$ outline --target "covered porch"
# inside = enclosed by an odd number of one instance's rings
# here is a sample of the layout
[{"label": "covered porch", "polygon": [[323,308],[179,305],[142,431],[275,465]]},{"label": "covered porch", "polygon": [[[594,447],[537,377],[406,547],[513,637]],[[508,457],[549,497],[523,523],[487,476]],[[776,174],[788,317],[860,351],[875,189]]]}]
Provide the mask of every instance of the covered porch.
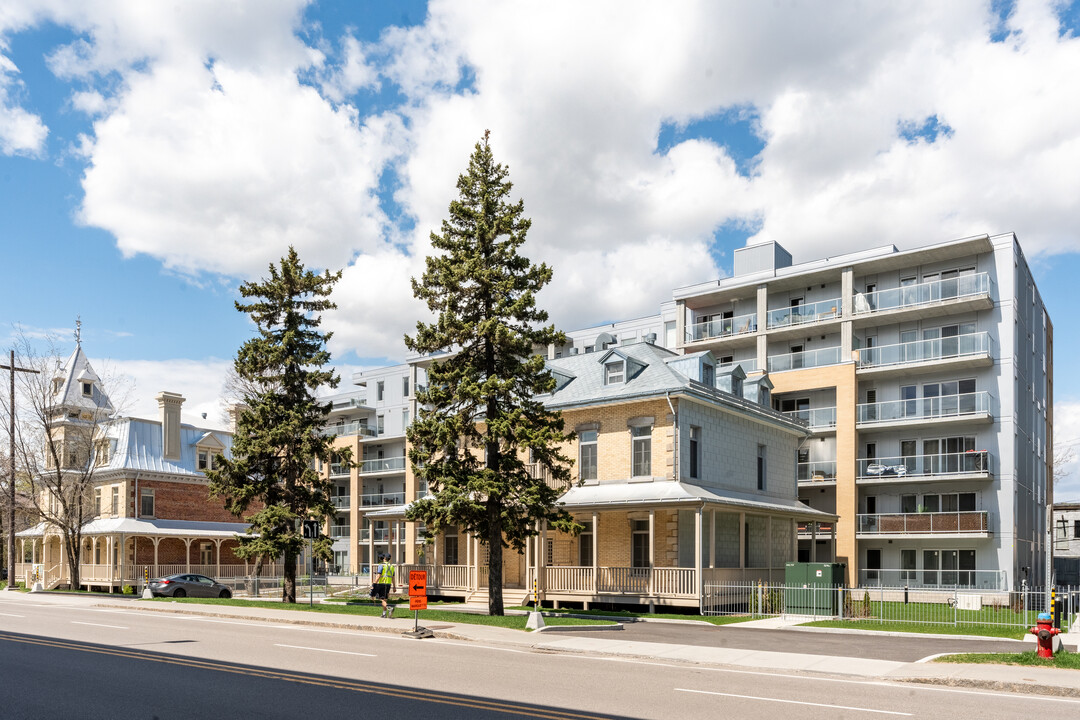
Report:
[{"label": "covered porch", "polygon": [[[724,582],[782,582],[787,562],[796,560],[800,525],[835,522],[836,516],[812,509],[801,503],[668,481],[651,483],[598,485],[572,488],[560,500],[585,529],[578,537],[542,528],[521,553],[504,551],[504,600],[507,605],[530,601],[534,587],[541,601],[588,606],[592,604],[699,607],[706,585]],[[487,547],[476,538],[451,532],[427,540],[423,563],[401,565],[402,578],[411,569],[427,570],[429,594],[479,601],[487,596],[489,569]]]},{"label": "covered porch", "polygon": [[[147,579],[179,573],[196,573],[218,578],[247,576],[252,572],[254,565],[234,555],[238,537],[246,535],[248,524],[123,518],[94,520],[83,527],[79,558],[79,584],[83,587],[117,590],[128,584],[139,589]],[[66,551],[59,532],[43,523],[18,534],[20,558],[25,562],[16,564],[16,576],[30,587],[36,575],[46,589],[72,585]],[[271,575],[276,565],[263,566],[262,575]]]}]

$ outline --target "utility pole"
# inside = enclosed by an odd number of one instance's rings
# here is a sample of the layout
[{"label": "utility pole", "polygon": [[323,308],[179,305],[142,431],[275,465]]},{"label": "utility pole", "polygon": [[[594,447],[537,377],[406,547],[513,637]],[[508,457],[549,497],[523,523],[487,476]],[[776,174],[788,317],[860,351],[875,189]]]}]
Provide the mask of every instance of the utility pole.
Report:
[{"label": "utility pole", "polygon": [[16,475],[15,450],[15,372],[23,372],[36,374],[40,371],[28,368],[15,367],[15,351],[10,350],[10,365],[0,365],[0,369],[9,369],[10,382],[9,389],[9,471],[7,539],[7,568],[8,580],[7,587],[9,591],[15,589],[15,513],[16,493],[15,489]]}]

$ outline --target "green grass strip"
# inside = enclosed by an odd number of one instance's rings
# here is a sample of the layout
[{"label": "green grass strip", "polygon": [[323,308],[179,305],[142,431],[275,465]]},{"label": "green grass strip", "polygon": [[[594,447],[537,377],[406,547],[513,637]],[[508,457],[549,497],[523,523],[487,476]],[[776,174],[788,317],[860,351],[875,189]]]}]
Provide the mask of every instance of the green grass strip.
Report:
[{"label": "green grass strip", "polygon": [[998,664],[1049,667],[1080,670],[1080,654],[1075,653],[1059,652],[1052,658],[1039,658],[1036,651],[1032,650],[1027,652],[1002,654],[988,653],[971,653],[948,655],[935,659],[935,662],[945,663],[988,664]]},{"label": "green grass strip", "polygon": [[[600,617],[655,619],[664,619],[698,621],[709,623],[715,625],[723,625],[751,621],[763,618],[746,615],[706,616],[692,614],[666,613],[639,613],[627,611],[587,610],[562,608],[558,609],[541,608],[547,623],[547,618],[556,614],[586,615]],[[519,606],[511,609],[533,611],[533,606]]]}]

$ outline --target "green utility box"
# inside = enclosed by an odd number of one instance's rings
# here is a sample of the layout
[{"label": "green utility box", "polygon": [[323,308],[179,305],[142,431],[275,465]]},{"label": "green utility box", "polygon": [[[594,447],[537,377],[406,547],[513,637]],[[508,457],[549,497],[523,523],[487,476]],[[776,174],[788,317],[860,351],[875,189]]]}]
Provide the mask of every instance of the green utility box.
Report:
[{"label": "green utility box", "polygon": [[811,563],[787,562],[785,569],[785,595],[784,610],[785,614],[824,616],[835,616],[839,614],[838,595],[836,588],[843,585],[846,566],[842,563]]}]

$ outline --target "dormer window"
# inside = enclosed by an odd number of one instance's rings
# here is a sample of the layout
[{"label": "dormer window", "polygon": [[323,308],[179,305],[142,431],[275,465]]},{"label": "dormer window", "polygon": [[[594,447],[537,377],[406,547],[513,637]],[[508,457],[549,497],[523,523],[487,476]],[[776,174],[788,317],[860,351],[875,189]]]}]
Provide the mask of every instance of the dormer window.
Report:
[{"label": "dormer window", "polygon": [[604,381],[605,385],[624,384],[626,375],[625,370],[625,362],[621,360],[605,363],[605,379]]},{"label": "dormer window", "polygon": [[63,378],[54,378],[52,387],[54,395],[59,393],[63,386]]},{"label": "dormer window", "polygon": [[205,471],[213,469],[213,456],[209,451],[201,449],[198,452],[198,471]]},{"label": "dormer window", "polygon": [[702,383],[711,388],[716,386],[715,377],[715,370],[712,364],[706,363],[702,363]]},{"label": "dormer window", "polygon": [[88,397],[92,397],[93,384],[89,382],[82,382],[81,384],[83,396]]}]

